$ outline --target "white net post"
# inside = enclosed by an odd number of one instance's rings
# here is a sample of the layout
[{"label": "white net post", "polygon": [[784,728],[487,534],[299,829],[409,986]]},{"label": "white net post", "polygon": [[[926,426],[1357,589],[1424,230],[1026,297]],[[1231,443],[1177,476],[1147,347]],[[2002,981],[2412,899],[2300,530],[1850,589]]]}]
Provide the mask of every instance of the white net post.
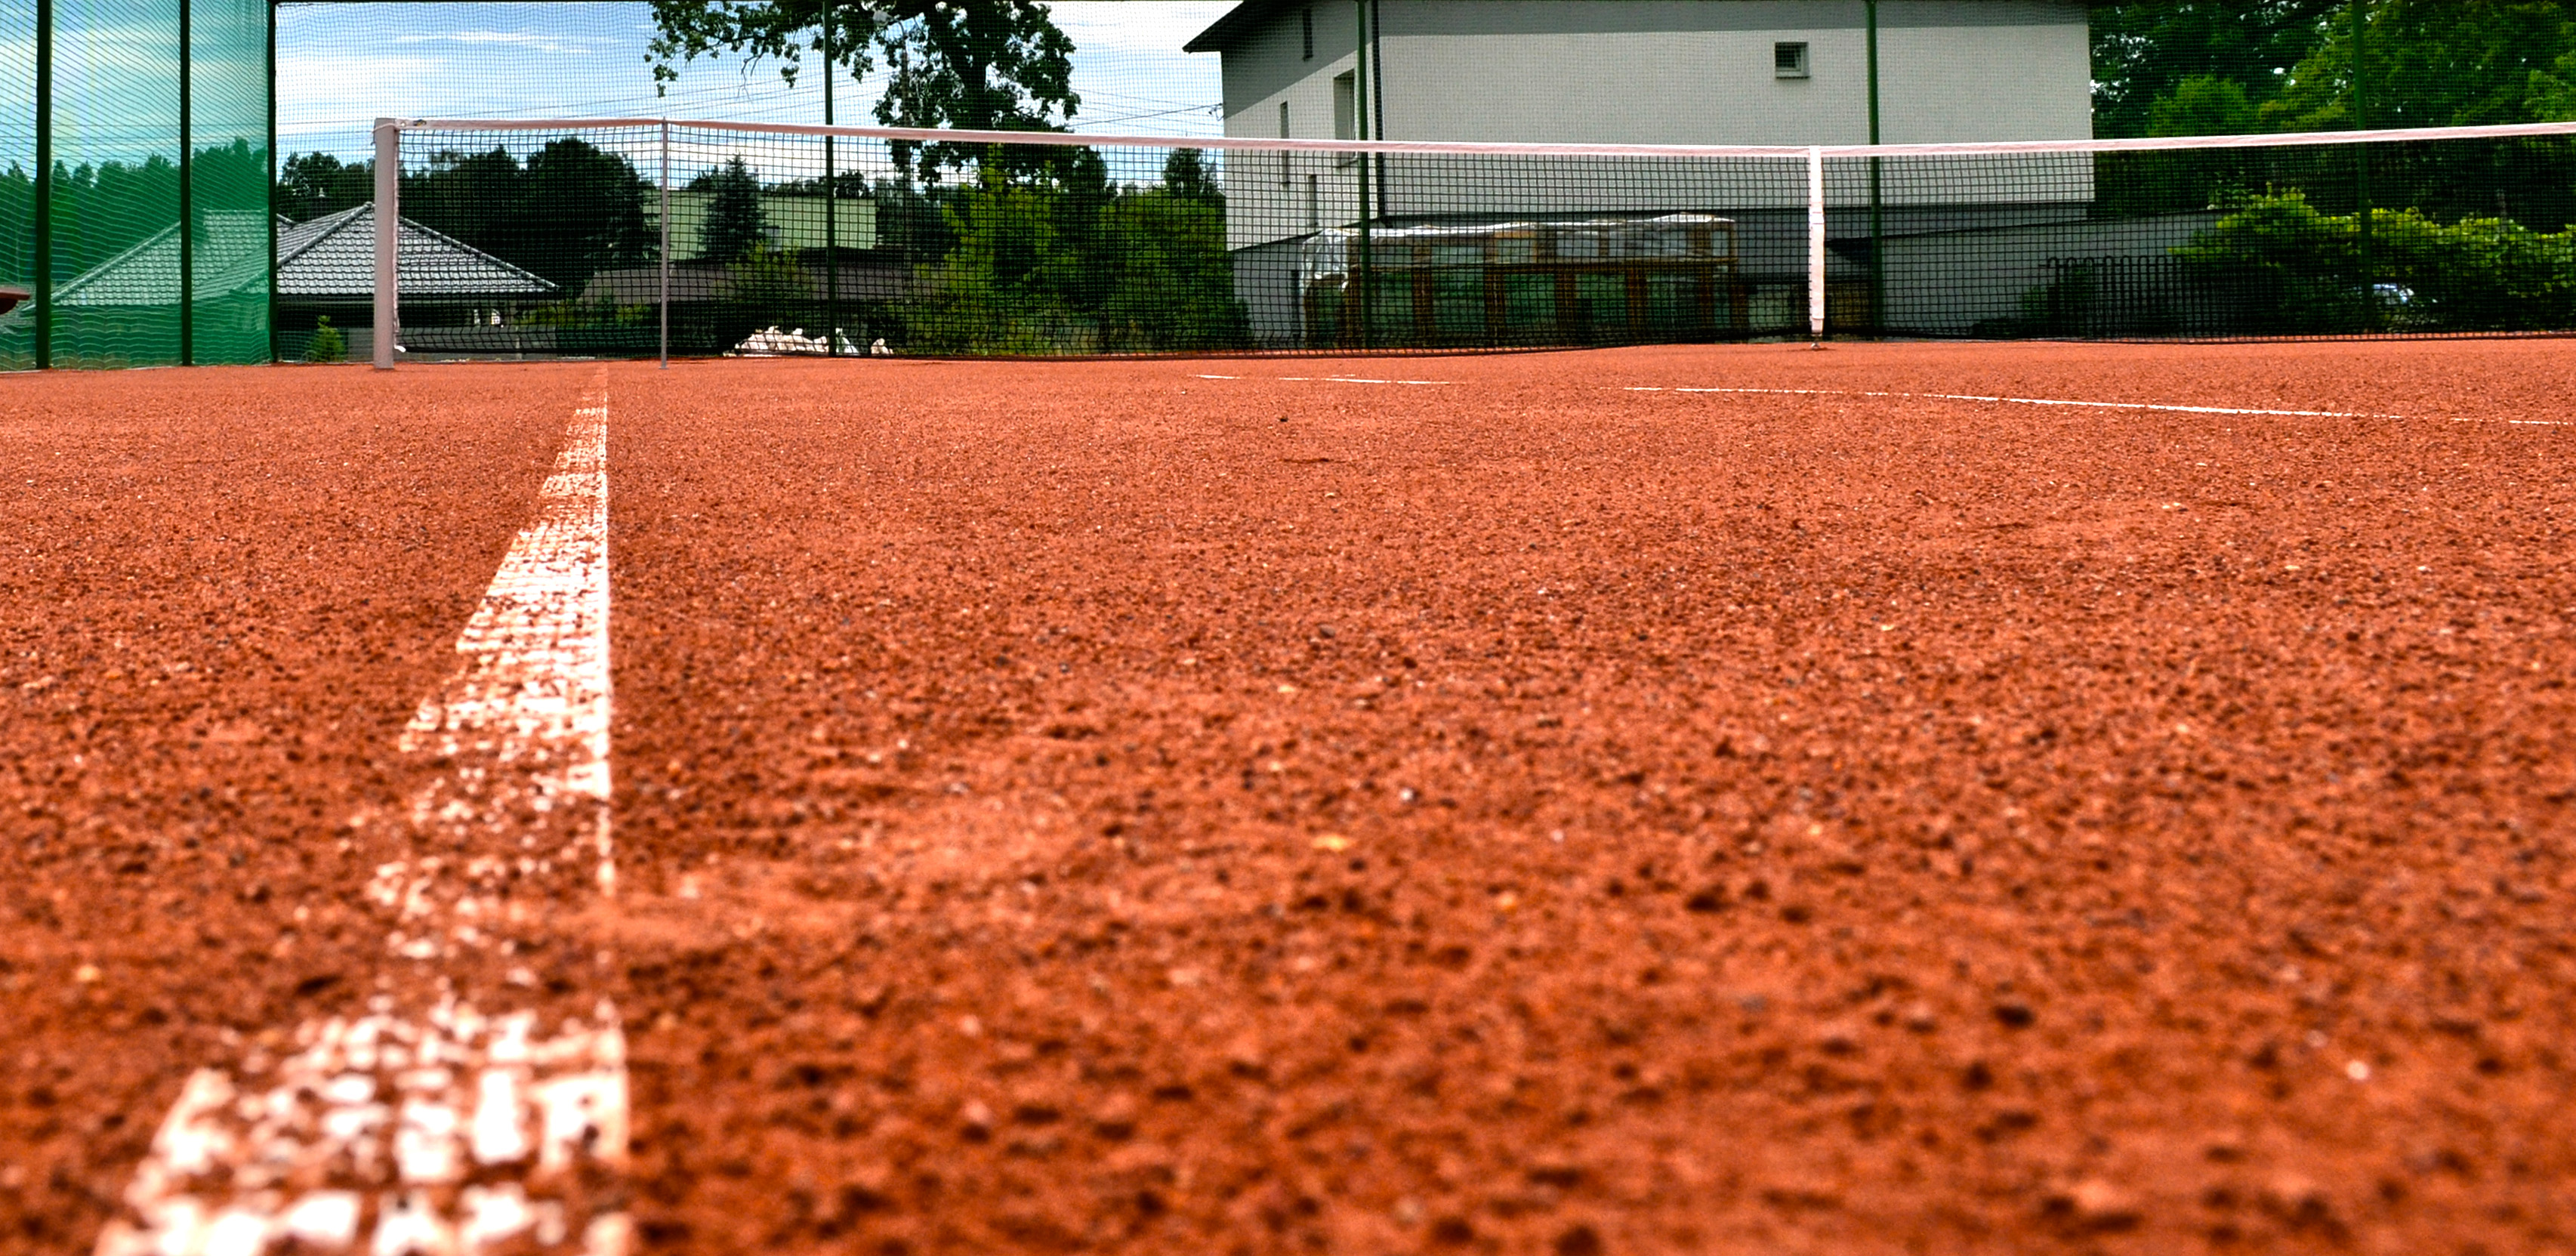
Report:
[{"label": "white net post", "polygon": [[1824,331],[1826,314],[1826,214],[1824,168],[1824,149],[1820,146],[1811,146],[1808,151],[1808,253],[1809,321],[1812,340],[1820,343]]},{"label": "white net post", "polygon": [[399,153],[401,128],[395,119],[378,118],[374,128],[374,223],[375,229],[372,352],[373,367],[382,371],[393,368],[398,319]]},{"label": "white net post", "polygon": [[661,369],[667,370],[669,358],[669,324],[671,268],[670,139],[670,123],[665,120],[660,123],[659,228],[659,288],[658,293],[659,325],[659,362]]}]

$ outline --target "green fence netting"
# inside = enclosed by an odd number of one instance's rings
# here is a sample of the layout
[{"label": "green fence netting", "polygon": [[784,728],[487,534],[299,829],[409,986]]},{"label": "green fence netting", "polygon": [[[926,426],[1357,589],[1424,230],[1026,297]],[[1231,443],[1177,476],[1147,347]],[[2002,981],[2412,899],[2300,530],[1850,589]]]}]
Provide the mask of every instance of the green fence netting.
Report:
[{"label": "green fence netting", "polygon": [[0,317],[0,368],[261,362],[269,359],[269,18],[265,0],[14,0],[0,11],[0,233],[0,284],[33,294]]}]

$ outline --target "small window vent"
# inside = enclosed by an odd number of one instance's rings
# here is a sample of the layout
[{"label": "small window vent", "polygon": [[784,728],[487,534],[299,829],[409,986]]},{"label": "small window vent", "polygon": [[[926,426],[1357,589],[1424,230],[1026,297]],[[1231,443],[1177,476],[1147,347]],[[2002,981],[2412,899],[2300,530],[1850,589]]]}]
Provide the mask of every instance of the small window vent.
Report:
[{"label": "small window vent", "polygon": [[1777,42],[1775,46],[1775,77],[1784,79],[1793,78],[1803,79],[1810,77],[1809,58],[1809,44],[1805,42]]}]

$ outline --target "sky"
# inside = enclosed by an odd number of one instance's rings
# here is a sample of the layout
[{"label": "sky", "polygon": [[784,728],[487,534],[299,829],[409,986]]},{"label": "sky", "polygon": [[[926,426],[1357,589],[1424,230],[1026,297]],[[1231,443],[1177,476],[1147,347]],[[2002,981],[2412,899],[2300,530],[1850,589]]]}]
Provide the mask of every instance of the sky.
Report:
[{"label": "sky", "polygon": [[[278,9],[278,107],[281,150],[364,157],[374,117],[668,117],[811,123],[823,121],[820,76],[803,74],[792,90],[782,83],[775,63],[750,64],[736,57],[690,64],[658,99],[646,55],[653,31],[649,5],[636,0],[524,3],[287,3]],[[1081,102],[1073,127],[1078,131],[1185,136],[1222,134],[1218,58],[1181,52],[1183,43],[1233,6],[1232,0],[1064,0],[1051,6],[1057,23],[1075,42],[1073,84]],[[834,89],[836,119],[846,125],[870,125],[881,71],[864,81],[842,76]]]}]

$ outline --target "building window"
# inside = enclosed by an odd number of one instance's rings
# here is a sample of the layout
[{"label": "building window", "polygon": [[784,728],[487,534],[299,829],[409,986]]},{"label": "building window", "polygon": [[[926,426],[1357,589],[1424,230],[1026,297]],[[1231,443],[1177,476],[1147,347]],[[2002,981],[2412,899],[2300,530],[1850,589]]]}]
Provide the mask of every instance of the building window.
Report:
[{"label": "building window", "polygon": [[1314,15],[1311,7],[1303,10],[1301,15],[1302,35],[1302,54],[1304,60],[1313,60],[1315,53],[1314,26]]},{"label": "building window", "polygon": [[1358,112],[1355,71],[1339,74],[1333,81],[1334,138],[1338,140],[1354,140],[1358,138]]},{"label": "building window", "polygon": [[[1283,149],[1278,155],[1280,187],[1284,190],[1292,188],[1292,153]],[[1279,138],[1291,138],[1290,111],[1289,101],[1279,101],[1278,112]]]},{"label": "building window", "polygon": [[1775,47],[1775,77],[1786,79],[1794,78],[1801,79],[1810,77],[1809,60],[1809,45],[1805,42],[1776,42]]}]

